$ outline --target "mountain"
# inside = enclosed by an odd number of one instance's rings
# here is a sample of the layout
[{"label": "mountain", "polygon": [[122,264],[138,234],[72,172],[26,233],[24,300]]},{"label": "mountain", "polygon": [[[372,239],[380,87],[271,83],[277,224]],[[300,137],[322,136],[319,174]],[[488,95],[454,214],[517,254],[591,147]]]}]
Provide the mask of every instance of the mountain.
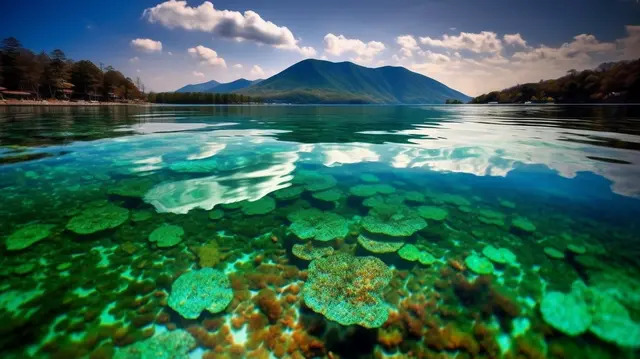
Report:
[{"label": "mountain", "polygon": [[262,81],[262,79],[254,80],[253,81],[242,78],[240,79],[226,83],[220,83],[214,80],[199,84],[193,84],[187,85],[175,91],[179,93],[190,92],[218,93],[228,93],[242,89]]},{"label": "mountain", "polygon": [[604,63],[593,70],[586,70],[579,72],[571,69],[567,75],[556,79],[518,85],[510,88],[481,95],[473,99],[471,103],[487,103],[491,102],[506,103],[520,103],[529,102],[538,103],[545,102],[568,103],[601,103],[605,102],[626,103],[635,103],[640,102],[640,60]]},{"label": "mountain", "polygon": [[348,62],[335,63],[321,60],[308,59],[297,63],[277,74],[259,83],[237,92],[267,101],[297,103],[373,103],[399,104],[444,103],[448,99],[454,99],[466,102],[471,98],[435,80],[417,73],[410,71],[405,68],[388,66],[376,68],[368,68]]},{"label": "mountain", "polygon": [[175,91],[176,92],[182,93],[189,92],[205,92],[209,89],[219,85],[220,83],[214,80],[198,84],[190,84],[183,87]]}]

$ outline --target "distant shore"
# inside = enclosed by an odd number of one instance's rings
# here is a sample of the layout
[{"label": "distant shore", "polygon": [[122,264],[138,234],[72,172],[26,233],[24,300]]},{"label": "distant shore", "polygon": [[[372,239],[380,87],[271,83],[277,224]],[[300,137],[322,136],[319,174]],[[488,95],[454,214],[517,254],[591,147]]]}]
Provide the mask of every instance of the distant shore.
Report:
[{"label": "distant shore", "polygon": [[0,100],[0,106],[150,106],[154,105],[153,103],[143,102],[121,103],[123,102],[100,102],[78,101],[74,102],[70,101],[50,100]]}]

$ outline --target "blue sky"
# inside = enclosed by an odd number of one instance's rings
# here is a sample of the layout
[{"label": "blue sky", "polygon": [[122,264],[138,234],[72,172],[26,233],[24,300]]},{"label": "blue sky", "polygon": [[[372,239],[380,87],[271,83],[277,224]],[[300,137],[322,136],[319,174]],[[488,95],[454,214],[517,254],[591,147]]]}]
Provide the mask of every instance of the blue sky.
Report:
[{"label": "blue sky", "polygon": [[87,59],[116,67],[131,77],[139,76],[150,90],[173,90],[186,84],[211,80],[230,81],[240,77],[250,78],[267,77],[307,57],[327,59],[333,61],[349,60],[366,66],[399,65],[424,74],[471,95],[524,82],[560,76],[568,70],[594,67],[601,62],[640,57],[640,4],[634,0],[532,1],[460,0],[279,1],[275,0],[201,1],[176,2],[157,0],[112,1],[5,1],[0,10],[0,37],[15,36],[34,51],[60,49],[73,59]]}]

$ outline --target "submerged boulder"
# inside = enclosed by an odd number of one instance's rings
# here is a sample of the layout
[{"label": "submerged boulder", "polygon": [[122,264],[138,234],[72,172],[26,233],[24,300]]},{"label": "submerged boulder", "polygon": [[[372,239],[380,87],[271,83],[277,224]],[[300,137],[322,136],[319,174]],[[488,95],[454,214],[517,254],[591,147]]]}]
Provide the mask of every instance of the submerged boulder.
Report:
[{"label": "submerged boulder", "polygon": [[13,232],[7,239],[5,243],[6,249],[10,251],[21,250],[33,245],[33,244],[46,238],[51,234],[51,230],[56,226],[47,224],[29,224]]},{"label": "submerged boulder", "polygon": [[196,347],[196,340],[185,330],[181,329],[177,329],[172,331],[154,335],[150,338],[122,348],[117,348],[113,357],[115,359],[186,359],[189,357],[188,353]]},{"label": "submerged boulder", "polygon": [[313,260],[309,265],[308,278],[303,288],[302,294],[305,304],[314,311],[323,315],[328,319],[346,326],[356,324],[368,328],[380,327],[388,318],[389,308],[382,298],[382,291],[390,281],[392,277],[392,272],[380,259],[373,257],[358,257],[345,253],[338,253],[333,255]]},{"label": "submerged boulder", "polygon": [[287,218],[292,222],[288,229],[300,239],[314,239],[320,241],[329,241],[338,238],[344,238],[348,233],[348,222],[344,217],[332,212],[324,212],[314,208],[300,210],[291,214]]},{"label": "submerged boulder", "polygon": [[173,282],[168,300],[168,305],[186,319],[195,319],[200,315],[202,311],[206,310],[214,314],[222,311],[226,308],[233,298],[233,293],[229,279],[223,272],[210,268],[204,268],[197,270],[192,270],[183,274]]},{"label": "submerged boulder", "polygon": [[89,207],[70,219],[66,226],[67,229],[78,234],[91,234],[100,231],[117,227],[127,221],[129,217],[129,210],[110,203],[107,203],[102,205]]}]

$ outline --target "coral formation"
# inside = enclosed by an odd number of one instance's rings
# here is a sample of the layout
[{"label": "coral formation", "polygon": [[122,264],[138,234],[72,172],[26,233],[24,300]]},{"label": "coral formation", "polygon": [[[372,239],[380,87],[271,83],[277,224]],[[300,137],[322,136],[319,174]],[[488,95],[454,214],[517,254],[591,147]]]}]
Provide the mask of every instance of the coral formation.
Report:
[{"label": "coral formation", "polygon": [[465,262],[466,266],[474,272],[481,275],[492,274],[494,271],[494,267],[492,263],[486,258],[480,256],[476,254],[472,254],[465,258]]},{"label": "coral formation", "polygon": [[186,330],[176,329],[176,330],[155,335],[147,339],[122,348],[118,348],[115,352],[113,358],[116,359],[176,359],[188,357],[188,352],[196,347],[196,340]]},{"label": "coral formation", "polygon": [[309,261],[325,256],[331,255],[335,250],[331,247],[321,247],[313,246],[311,241],[304,244],[294,244],[292,247],[292,253],[297,257],[301,259]]},{"label": "coral formation", "polygon": [[357,242],[365,249],[373,253],[389,253],[398,251],[404,244],[404,242],[396,241],[387,241],[373,240],[362,234],[360,234],[357,239]]},{"label": "coral formation", "polygon": [[156,243],[157,246],[162,248],[175,246],[182,241],[182,236],[184,235],[184,231],[181,226],[167,224],[165,223],[153,230],[150,234],[148,238],[150,242]]},{"label": "coral formation", "polygon": [[11,251],[22,250],[46,238],[51,234],[51,230],[55,227],[54,225],[34,223],[36,224],[29,224],[15,231],[6,240],[5,245],[7,250]]},{"label": "coral formation", "polygon": [[213,314],[223,311],[229,304],[233,298],[233,293],[229,279],[223,272],[210,268],[205,268],[198,270],[192,270],[183,274],[174,281],[171,287],[171,292],[168,299],[168,305],[186,319],[194,319],[198,317],[202,311],[206,310]]},{"label": "coral formation", "polygon": [[108,229],[114,228],[119,226],[128,220],[129,216],[129,210],[109,203],[88,207],[79,214],[71,218],[69,222],[67,223],[66,228],[74,233],[86,235]]},{"label": "coral formation", "polygon": [[314,208],[300,210],[291,214],[287,217],[291,223],[289,230],[301,239],[314,239],[320,241],[329,241],[338,238],[344,238],[348,233],[348,221],[341,216],[332,212],[323,212]]},{"label": "coral formation", "polygon": [[483,247],[482,254],[484,255],[492,261],[499,264],[504,264],[517,265],[517,259],[515,254],[506,248],[497,248],[491,245]]},{"label": "coral formation", "polygon": [[394,237],[404,237],[413,235],[414,233],[427,227],[426,221],[420,217],[417,213],[408,207],[402,205],[398,206],[390,205],[381,205],[370,210],[366,217],[361,220],[362,227],[371,233],[388,235]]},{"label": "coral formation", "polygon": [[241,210],[245,215],[263,215],[268,213],[272,211],[276,208],[276,203],[274,199],[267,196],[255,201],[246,201],[242,203]]}]

